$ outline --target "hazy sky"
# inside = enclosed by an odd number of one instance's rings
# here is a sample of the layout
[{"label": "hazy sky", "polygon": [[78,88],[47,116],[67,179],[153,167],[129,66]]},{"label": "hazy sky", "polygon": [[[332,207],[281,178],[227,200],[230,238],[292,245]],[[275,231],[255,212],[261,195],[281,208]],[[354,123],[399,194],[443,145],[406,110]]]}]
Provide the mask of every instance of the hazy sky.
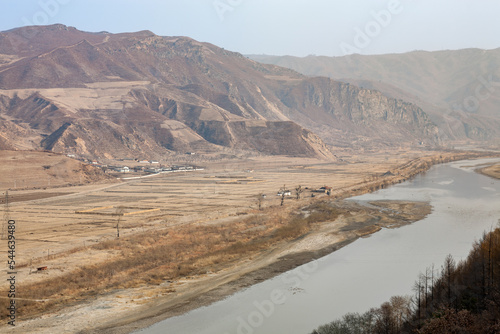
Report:
[{"label": "hazy sky", "polygon": [[108,31],[113,33],[146,30],[165,36],[187,36],[245,54],[261,54],[305,56],[310,54],[336,56],[353,53],[374,54],[427,50],[459,49],[472,47],[491,49],[500,47],[500,19],[500,1],[491,0],[299,0],[1,0],[2,8],[0,15],[0,31],[26,25],[62,23],[86,31]]}]

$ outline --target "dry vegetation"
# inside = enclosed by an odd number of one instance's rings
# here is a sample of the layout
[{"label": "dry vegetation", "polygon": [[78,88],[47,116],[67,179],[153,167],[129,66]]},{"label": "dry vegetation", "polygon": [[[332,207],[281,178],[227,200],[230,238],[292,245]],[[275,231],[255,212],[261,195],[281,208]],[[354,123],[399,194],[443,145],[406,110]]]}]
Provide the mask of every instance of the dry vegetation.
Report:
[{"label": "dry vegetation", "polygon": [[[5,189],[17,190],[30,189],[40,189],[78,185],[100,182],[112,182],[114,181],[101,171],[79,161],[69,158],[64,155],[50,152],[26,151],[18,151],[0,150],[0,191],[5,191]],[[25,198],[20,200],[28,200],[36,198]],[[43,194],[39,196],[50,197]]]},{"label": "dry vegetation", "polygon": [[493,165],[488,167],[482,168],[480,171],[481,173],[494,178],[499,179],[500,179],[500,164],[496,164],[498,165]]},{"label": "dry vegetation", "polygon": [[[18,221],[18,237],[24,240],[19,247],[19,295],[18,314],[21,320],[122,289],[130,289],[142,286],[155,286],[170,281],[178,281],[184,278],[218,273],[230,267],[241,268],[242,262],[264,256],[272,250],[305,240],[303,236],[311,236],[324,233],[325,226],[332,226],[328,234],[334,230],[337,242],[375,232],[382,226],[396,226],[400,223],[407,223],[429,212],[427,208],[397,203],[376,203],[401,213],[391,219],[381,216],[373,222],[373,218],[377,213],[347,206],[341,201],[332,201],[381,188],[403,181],[439,162],[461,159],[475,156],[464,153],[442,153],[420,158],[398,155],[391,156],[374,154],[361,157],[351,156],[347,162],[329,163],[300,159],[280,159],[231,162],[230,167],[214,165],[203,172],[161,176],[108,185],[62,188],[58,191],[66,194],[56,197],[11,204],[10,215]],[[286,198],[284,207],[279,206],[280,198],[275,194],[284,184],[309,186],[300,199]],[[324,194],[311,198],[311,190],[324,185],[334,186],[330,197]],[[31,274],[31,268],[44,265],[50,269],[44,274]],[[268,193],[259,211],[256,194]],[[322,241],[312,247],[316,250],[331,245],[332,241]],[[117,216],[119,208],[126,208],[128,216]],[[412,216],[403,214],[416,208],[421,214]],[[120,218],[120,238],[116,239],[116,226]],[[14,195],[28,194],[33,191],[18,191]],[[0,299],[0,307],[4,307],[8,299]],[[175,295],[175,288],[169,288],[168,293]],[[361,220],[367,223],[353,225]],[[305,251],[298,247],[294,252]]]},{"label": "dry vegetation", "polygon": [[[83,298],[103,293],[112,289],[124,289],[144,284],[159,284],[167,280],[174,280],[186,276],[203,274],[210,270],[216,271],[220,265],[227,266],[233,261],[256,253],[280,242],[296,238],[310,231],[315,223],[336,219],[342,210],[323,203],[317,203],[305,209],[311,213],[306,217],[302,214],[295,214],[284,221],[280,215],[273,214],[271,210],[231,224],[203,225],[189,225],[163,231],[140,233],[125,239],[108,240],[92,247],[99,250],[116,250],[120,254],[111,260],[97,264],[84,266],[72,272],[63,275],[52,281],[45,281],[19,286],[19,299],[18,306],[21,316],[30,315]],[[9,301],[1,298],[0,307],[7,307]]]}]

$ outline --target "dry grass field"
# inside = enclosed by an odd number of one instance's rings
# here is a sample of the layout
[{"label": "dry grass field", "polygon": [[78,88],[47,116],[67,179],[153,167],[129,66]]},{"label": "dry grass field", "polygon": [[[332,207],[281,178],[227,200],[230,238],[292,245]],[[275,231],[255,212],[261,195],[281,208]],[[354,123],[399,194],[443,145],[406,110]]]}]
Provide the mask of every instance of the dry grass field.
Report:
[{"label": "dry grass field", "polygon": [[[115,182],[101,171],[79,161],[57,153],[33,151],[20,151],[0,150],[0,191],[3,195],[7,189],[11,189],[12,201],[24,199],[18,196],[24,196],[28,192],[21,192],[18,190],[40,189],[44,190],[49,189],[53,190],[34,192],[32,196],[39,196],[46,197],[47,192],[58,192],[52,188],[66,187],[74,185],[81,185],[90,183],[105,182]],[[62,192],[69,192],[65,190]]]},{"label": "dry grass field", "polygon": [[[375,232],[380,226],[363,226],[344,228],[368,213],[361,212],[359,218],[350,220],[342,218],[349,209],[337,204],[334,209],[321,207],[322,203],[377,189],[407,179],[435,163],[474,156],[470,154],[435,152],[406,152],[400,151],[343,156],[336,162],[281,157],[221,162],[206,165],[204,170],[161,174],[152,177],[86,185],[42,189],[11,190],[8,195],[12,197],[8,212],[9,218],[16,220],[16,247],[17,279],[25,288],[51,285],[71,279],[72,275],[104,275],[102,291],[93,286],[84,287],[90,294],[66,290],[51,295],[51,299],[61,299],[73,303],[124,288],[131,289],[125,300],[137,300],[126,307],[138,307],[154,295],[161,296],[167,294],[172,301],[182,301],[182,292],[186,277],[194,282],[214,279],[211,275],[233,268],[233,275],[220,280],[218,284],[224,284],[262,266],[268,265],[283,255],[322,248],[358,236]],[[31,301],[34,312],[21,312],[21,319],[39,315],[50,303],[41,302],[38,296],[36,301]],[[315,230],[315,243],[298,243],[292,251],[288,244],[297,237]],[[142,270],[140,256],[158,251],[158,263]],[[169,265],[158,271],[163,264],[165,243],[179,246],[175,250],[175,258],[168,258]],[[314,221],[297,218],[297,210],[306,207],[320,215]],[[133,260],[138,264],[121,272],[109,271],[112,265]],[[40,332],[36,320],[26,321],[21,333]],[[284,187],[292,191],[292,196],[285,198],[283,207],[277,192]],[[165,288],[161,283],[169,277],[174,278],[181,286]],[[332,186],[331,196],[311,192],[323,186]],[[304,190],[299,200],[295,198],[295,189],[300,184]],[[0,243],[0,254],[7,254],[7,241]],[[321,222],[336,221],[339,217],[343,219],[340,225],[329,225]],[[139,288],[144,299],[133,295],[132,288]],[[86,317],[73,319],[76,329]],[[119,275],[127,277],[126,283],[116,283]],[[148,271],[147,279],[138,275],[144,271]],[[262,249],[275,250],[264,256]],[[0,275],[7,275],[7,270],[3,268]],[[260,196],[262,210],[257,209]],[[124,305],[119,301],[116,312]],[[162,293],[148,285],[158,286]],[[206,285],[199,293],[208,292]],[[148,293],[144,296],[144,289],[153,289]],[[40,267],[48,267],[43,271],[36,271]],[[391,202],[380,205],[395,206]],[[389,225],[394,225],[394,221],[385,221]],[[31,299],[26,292],[24,298]]]},{"label": "dry grass field", "polygon": [[[345,162],[331,163],[309,159],[266,158],[247,161],[225,162],[209,166],[202,171],[162,174],[152,177],[121,182],[34,190],[10,190],[10,217],[16,220],[18,237],[20,239],[18,261],[27,265],[30,261],[43,262],[49,257],[76,247],[90,246],[98,242],[116,238],[116,225],[120,216],[121,237],[141,231],[188,223],[199,223],[232,217],[242,218],[257,207],[257,198],[260,193],[267,196],[262,202],[263,207],[279,206],[281,198],[276,194],[284,185],[294,193],[294,188],[300,184],[303,188],[315,189],[327,185],[333,188],[333,196],[344,192],[346,188],[382,174],[415,157],[415,154],[396,154],[388,157],[384,154],[360,157],[351,156]],[[306,204],[310,200],[311,192],[307,190],[303,194],[301,203]],[[297,202],[292,197],[286,197],[285,202]],[[122,216],[116,215],[121,209],[126,214]],[[17,202],[19,198],[32,200]]]},{"label": "dry grass field", "polygon": [[496,164],[498,165],[494,165],[487,167],[486,167],[480,170],[481,172],[482,173],[488,176],[495,178],[500,179],[500,165]]}]

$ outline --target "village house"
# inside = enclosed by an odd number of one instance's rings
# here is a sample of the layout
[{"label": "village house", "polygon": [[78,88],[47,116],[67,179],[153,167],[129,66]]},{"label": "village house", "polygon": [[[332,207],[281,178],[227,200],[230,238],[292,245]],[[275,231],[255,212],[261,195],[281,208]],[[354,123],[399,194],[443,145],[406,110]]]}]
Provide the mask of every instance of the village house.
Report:
[{"label": "village house", "polygon": [[161,172],[161,168],[148,168],[144,170],[146,173],[159,173]]},{"label": "village house", "polygon": [[279,192],[278,190],[277,196],[290,196],[292,195],[291,191],[287,190],[280,190]]},{"label": "village house", "polygon": [[321,193],[327,193],[327,194],[331,193],[332,189],[332,188],[328,186],[324,186],[316,190],[314,190],[314,192]]},{"label": "village house", "polygon": [[114,171],[121,173],[129,173],[130,171],[129,167],[125,166],[121,167],[116,167],[115,166]]}]

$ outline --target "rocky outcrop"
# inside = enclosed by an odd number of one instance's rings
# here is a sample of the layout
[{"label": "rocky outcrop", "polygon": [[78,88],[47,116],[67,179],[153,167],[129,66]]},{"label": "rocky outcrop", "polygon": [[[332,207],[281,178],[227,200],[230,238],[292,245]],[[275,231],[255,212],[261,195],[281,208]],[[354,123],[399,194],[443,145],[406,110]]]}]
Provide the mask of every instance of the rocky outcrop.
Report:
[{"label": "rocky outcrop", "polygon": [[417,51],[400,54],[376,55],[352,55],[341,57],[308,56],[303,58],[288,56],[281,57],[257,55],[248,57],[263,63],[283,66],[310,76],[324,76],[370,89],[381,91],[384,95],[416,104],[421,107],[438,126],[440,138],[448,142],[456,140],[471,139],[477,141],[497,143],[500,136],[500,88],[500,49],[487,50],[477,49],[464,49],[429,52]]},{"label": "rocky outcrop", "polygon": [[[434,126],[417,106],[385,96],[377,91],[363,89],[324,78],[309,78],[286,68],[261,64],[229,51],[184,37],[159,37],[148,31],[127,34],[87,33],[69,27],[57,26],[23,28],[2,33],[0,49],[11,53],[0,57],[0,91],[0,116],[32,133],[33,148],[42,148],[62,152],[70,151],[93,157],[103,156],[116,157],[136,155],[145,152],[152,156],[160,156],[172,151],[199,151],[214,152],[228,149],[266,154],[317,157],[332,157],[327,145],[378,145],[383,141],[385,145],[415,144],[423,142],[431,144],[436,142]],[[15,41],[17,48],[8,49]]]},{"label": "rocky outcrop", "polygon": [[[404,101],[387,97],[378,91],[364,89],[345,83],[336,82],[327,78],[313,78],[303,81],[297,85],[287,87],[280,92],[281,101],[292,110],[306,110],[308,115],[318,115],[307,122],[309,128],[319,134],[328,142],[335,143],[339,138],[339,132],[344,140],[351,141],[357,141],[360,137],[370,138],[376,142],[383,142],[387,145],[411,141],[433,145],[439,143],[438,128],[418,106]],[[333,128],[338,131],[332,134],[329,130]],[[319,118],[323,122],[314,122]]]}]

